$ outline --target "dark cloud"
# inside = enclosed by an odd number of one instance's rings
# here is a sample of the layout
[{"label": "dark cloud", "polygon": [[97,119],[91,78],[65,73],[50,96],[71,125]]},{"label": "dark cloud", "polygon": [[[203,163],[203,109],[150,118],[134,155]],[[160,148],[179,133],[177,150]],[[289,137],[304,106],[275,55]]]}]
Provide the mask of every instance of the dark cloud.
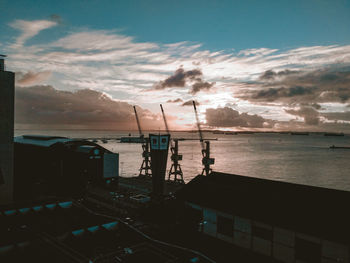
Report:
[{"label": "dark cloud", "polygon": [[272,70],[265,71],[260,77],[261,80],[274,80],[276,78],[299,73],[299,71],[297,71],[287,70],[289,69],[277,72],[276,72]]},{"label": "dark cloud", "polygon": [[[76,126],[101,129],[103,128],[112,129],[136,129],[136,123],[132,105],[125,102],[114,100],[104,93],[88,89],[84,89],[73,92],[57,90],[50,86],[35,86],[27,88],[16,87],[16,94],[15,98],[16,108],[15,114],[16,124],[35,125],[55,125]],[[149,129],[163,126],[160,116],[153,114],[147,110],[138,107],[138,113],[140,117],[143,129]]]},{"label": "dark cloud", "polygon": [[296,110],[291,109],[289,110],[285,110],[285,112],[290,114],[304,118],[304,120],[305,124],[310,125],[318,125],[320,122],[320,115],[318,111],[315,108],[311,107],[303,106]]},{"label": "dark cloud", "polygon": [[322,116],[329,120],[340,121],[350,121],[350,112],[348,111],[346,112],[334,112],[322,113]]},{"label": "dark cloud", "polygon": [[180,68],[175,71],[174,75],[171,76],[155,85],[155,89],[159,90],[164,89],[170,87],[184,87],[186,83],[187,80],[194,80],[198,77],[202,76],[202,72],[201,71],[197,69],[186,71],[182,68]]},{"label": "dark cloud", "polygon": [[330,69],[316,70],[311,72],[293,71],[283,71],[281,72],[267,71],[260,76],[260,82],[255,83],[255,87],[249,87],[239,94],[235,94],[240,98],[258,102],[282,102],[287,104],[300,103],[315,103],[336,102],[345,103],[350,101],[350,68],[343,68],[341,69]]},{"label": "dark cloud", "polygon": [[263,90],[258,91],[257,93],[253,94],[252,99],[256,100],[260,100],[269,101],[269,102],[274,101],[278,99],[292,97],[300,96],[310,94],[312,94],[312,88],[307,88],[300,86],[295,86],[293,87],[285,88],[287,87],[274,88],[270,88]]},{"label": "dark cloud", "polygon": [[208,90],[212,88],[215,84],[215,82],[211,83],[203,81],[202,76],[203,75],[201,71],[202,70],[196,69],[185,71],[181,66],[180,68],[176,70],[174,74],[163,81],[161,81],[154,86],[153,89],[156,90],[162,90],[166,88],[177,87],[185,87],[187,82],[191,82],[193,83],[189,92],[189,93],[194,94],[195,94],[200,91],[204,90]]},{"label": "dark cloud", "polygon": [[[190,100],[185,102],[181,105],[184,106],[193,106],[193,100]],[[196,107],[197,106],[201,104],[199,102],[195,100]]]},{"label": "dark cloud", "polygon": [[15,77],[16,75],[16,84],[20,86],[31,86],[39,84],[46,80],[50,78],[52,73],[49,71],[37,72],[35,73],[30,71],[26,73],[20,72],[16,72]]},{"label": "dark cloud", "polygon": [[192,85],[190,92],[193,95],[199,92],[199,91],[206,90],[210,90],[215,84],[215,82],[210,83],[208,82],[204,82],[201,80],[198,81]]},{"label": "dark cloud", "polygon": [[315,103],[311,104],[311,107],[315,108],[316,110],[320,110],[322,108],[321,105],[317,104],[318,103]]},{"label": "dark cloud", "polygon": [[266,119],[258,115],[252,115],[245,113],[241,113],[228,107],[223,108],[219,108],[215,109],[214,108],[210,108],[206,110],[206,117],[207,125],[214,127],[240,127],[259,128],[272,127],[275,123],[271,120]]},{"label": "dark cloud", "polygon": [[184,101],[180,98],[179,98],[172,100],[168,100],[167,103],[180,103]]}]

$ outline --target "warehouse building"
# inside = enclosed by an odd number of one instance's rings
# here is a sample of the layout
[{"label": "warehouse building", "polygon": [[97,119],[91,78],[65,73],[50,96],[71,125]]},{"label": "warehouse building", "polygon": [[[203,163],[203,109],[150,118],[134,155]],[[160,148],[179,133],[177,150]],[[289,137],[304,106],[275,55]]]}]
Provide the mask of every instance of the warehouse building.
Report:
[{"label": "warehouse building", "polygon": [[87,184],[99,184],[116,186],[118,182],[119,168],[119,154],[111,152],[98,144],[83,140],[76,140],[64,137],[32,135],[15,136],[14,143],[14,161],[15,165],[14,174],[14,197],[16,201],[34,199],[39,197],[56,196],[64,196],[77,197],[83,194]]},{"label": "warehouse building", "polygon": [[208,176],[197,176],[177,193],[177,198],[187,206],[188,215],[184,218],[193,221],[189,224],[204,234],[239,247],[267,256],[282,262],[323,262],[327,263],[344,262],[349,262],[350,228],[350,215],[346,209],[350,201],[350,192],[254,178],[236,175],[214,172]]}]

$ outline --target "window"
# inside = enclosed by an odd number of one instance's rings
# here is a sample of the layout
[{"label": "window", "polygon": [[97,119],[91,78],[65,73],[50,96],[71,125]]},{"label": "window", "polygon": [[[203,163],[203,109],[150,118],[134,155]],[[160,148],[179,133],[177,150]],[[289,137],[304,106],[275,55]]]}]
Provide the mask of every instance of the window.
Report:
[{"label": "window", "polygon": [[217,216],[217,233],[219,233],[228,236],[232,237],[233,235],[233,231],[234,227],[233,220],[231,219],[226,218],[221,216]]},{"label": "window", "polygon": [[267,240],[272,240],[273,233],[271,229],[266,228],[255,225],[253,225],[252,230],[252,232],[253,236],[261,238]]},{"label": "window", "polygon": [[296,238],[295,243],[295,255],[296,259],[302,260],[302,261],[310,263],[316,263],[321,262],[321,245],[314,242],[313,242],[299,238]]},{"label": "window", "polygon": [[4,180],[2,170],[0,166],[0,185],[5,183]]}]

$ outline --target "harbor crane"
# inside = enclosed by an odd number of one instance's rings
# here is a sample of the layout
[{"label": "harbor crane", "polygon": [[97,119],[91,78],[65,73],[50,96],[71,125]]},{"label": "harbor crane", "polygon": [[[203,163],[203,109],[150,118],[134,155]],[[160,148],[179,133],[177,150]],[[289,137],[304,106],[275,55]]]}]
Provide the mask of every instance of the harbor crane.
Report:
[{"label": "harbor crane", "polygon": [[[183,175],[183,174],[180,163],[178,162],[182,160],[182,154],[181,156],[178,152],[178,139],[173,139],[171,142],[171,147],[170,145],[171,152],[171,156],[172,164],[170,170],[169,169],[168,179],[170,182],[172,174],[174,176],[173,180],[174,182],[184,184]],[[166,129],[167,134],[170,134],[169,127],[166,118],[163,108],[162,104],[160,104],[160,106],[162,113],[164,122]]]},{"label": "harbor crane", "polygon": [[151,177],[152,173],[151,172],[151,164],[150,153],[149,140],[146,138],[144,138],[144,133],[143,135],[136,108],[136,106],[133,106],[134,111],[137,123],[140,139],[143,140],[142,145],[143,152],[142,153],[143,161],[139,170],[139,177]]},{"label": "harbor crane", "polygon": [[210,165],[212,165],[215,163],[215,159],[210,157],[210,141],[205,141],[204,143],[202,131],[200,125],[198,114],[196,106],[195,101],[193,101],[193,104],[196,118],[197,126],[200,138],[201,147],[202,159],[202,165],[204,166],[202,171],[201,175],[205,174],[207,176],[211,173],[212,169],[211,170]]}]

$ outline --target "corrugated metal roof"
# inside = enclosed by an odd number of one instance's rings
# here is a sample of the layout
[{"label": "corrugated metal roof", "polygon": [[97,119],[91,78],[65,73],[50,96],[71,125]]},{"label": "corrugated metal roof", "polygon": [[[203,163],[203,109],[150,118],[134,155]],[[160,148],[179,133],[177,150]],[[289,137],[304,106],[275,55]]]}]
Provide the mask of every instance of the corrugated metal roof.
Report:
[{"label": "corrugated metal roof", "polygon": [[65,143],[74,140],[67,138],[63,137],[51,136],[31,135],[24,135],[22,136],[18,136],[14,138],[14,142],[17,143],[33,145],[47,147],[49,147],[56,143]]}]

